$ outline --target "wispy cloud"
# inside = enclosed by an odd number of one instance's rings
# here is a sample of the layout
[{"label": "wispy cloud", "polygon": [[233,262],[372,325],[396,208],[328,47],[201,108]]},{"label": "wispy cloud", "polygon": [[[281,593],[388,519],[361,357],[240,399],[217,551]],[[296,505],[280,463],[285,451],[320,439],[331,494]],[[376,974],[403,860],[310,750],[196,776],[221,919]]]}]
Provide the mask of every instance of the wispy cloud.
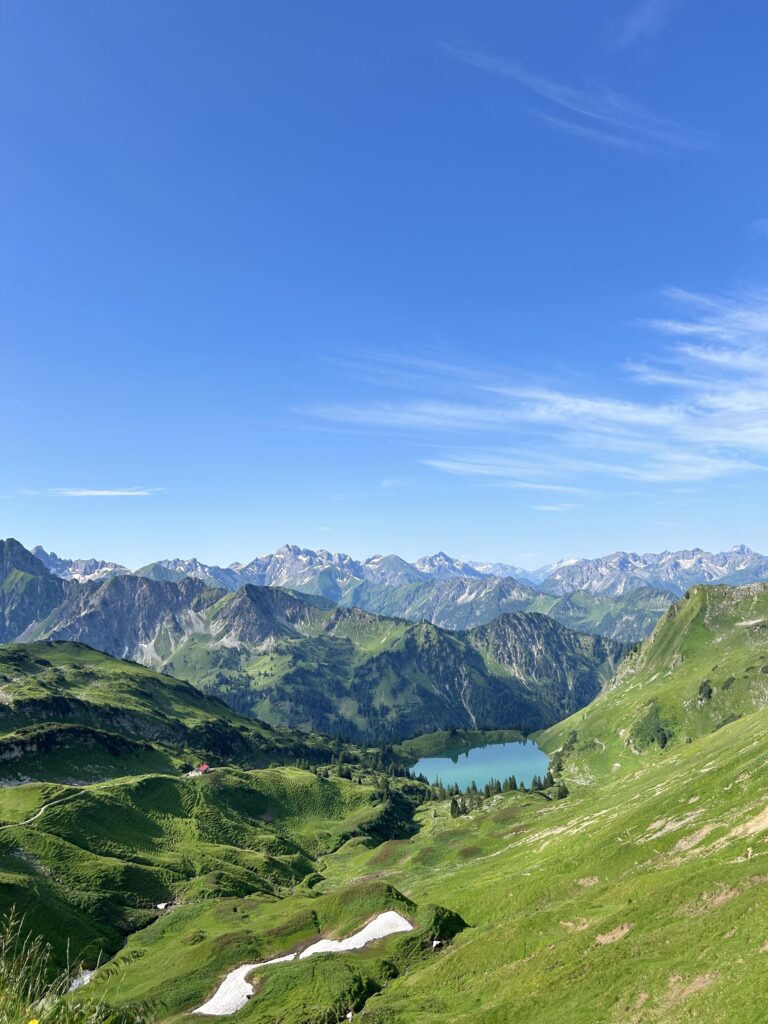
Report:
[{"label": "wispy cloud", "polygon": [[67,487],[53,489],[47,492],[56,496],[81,498],[96,497],[146,497],[157,493],[157,489],[137,487],[121,488],[89,488]]},{"label": "wispy cloud", "polygon": [[[609,479],[666,487],[690,487],[737,474],[763,473],[768,466],[768,294],[754,293],[731,296],[704,295],[671,288],[662,297],[674,307],[672,316],[647,320],[647,327],[664,342],[654,359],[626,361],[614,380],[617,393],[585,393],[563,382],[524,380],[515,367],[484,369],[435,362],[430,378],[425,361],[419,365],[418,384],[385,401],[313,407],[311,415],[370,429],[401,433],[421,448],[418,461],[436,471],[521,490],[571,494],[593,492]],[[407,374],[408,356],[401,365]]]},{"label": "wispy cloud", "polygon": [[570,117],[558,116],[547,110],[532,110],[534,114],[558,130],[609,146],[643,152],[665,148],[701,149],[711,144],[711,137],[703,132],[686,128],[672,121],[660,117],[640,104],[606,87],[591,83],[578,87],[550,79],[527,70],[520,63],[480,52],[461,49],[444,44],[447,52],[456,59],[488,73],[510,79],[561,111],[566,111]]},{"label": "wispy cloud", "polygon": [[652,147],[645,141],[641,139],[622,135],[592,127],[586,124],[582,124],[550,116],[536,110],[536,115],[544,122],[557,129],[571,135],[617,148],[642,153],[648,153]]},{"label": "wispy cloud", "polygon": [[615,45],[621,48],[630,46],[642,39],[649,38],[657,34],[666,22],[679,0],[639,0],[631,8],[627,14],[620,22],[615,33],[614,40]]},{"label": "wispy cloud", "polygon": [[511,480],[505,480],[502,485],[508,488],[535,491],[564,493],[569,494],[582,494],[586,493],[586,488],[559,484],[545,483],[527,481]]},{"label": "wispy cloud", "polygon": [[577,504],[563,503],[561,504],[539,505],[531,506],[532,509],[536,511],[547,512],[565,512],[580,507]]},{"label": "wispy cloud", "polygon": [[768,218],[759,218],[752,222],[750,226],[752,231],[757,235],[764,237],[768,237]]}]

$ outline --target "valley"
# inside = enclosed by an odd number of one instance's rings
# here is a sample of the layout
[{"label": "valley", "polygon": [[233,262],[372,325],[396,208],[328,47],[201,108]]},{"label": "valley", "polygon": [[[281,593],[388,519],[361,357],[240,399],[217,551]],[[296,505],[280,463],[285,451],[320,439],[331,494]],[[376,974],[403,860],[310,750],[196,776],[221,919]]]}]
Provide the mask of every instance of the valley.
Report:
[{"label": "valley", "polygon": [[[124,574],[82,583],[55,580],[44,566],[16,542],[6,541],[6,621],[14,623],[18,641],[71,640],[173,675],[225,700],[235,710],[271,724],[336,736],[344,740],[390,743],[436,728],[515,728],[529,732],[554,722],[578,709],[598,694],[628,650],[630,645],[569,629],[542,613],[509,612],[482,626],[455,631],[335,605],[328,598],[250,583],[236,591],[216,590],[197,578],[185,577],[177,582]],[[47,600],[36,607],[32,599],[43,585],[64,587],[54,608]]]},{"label": "valley", "polygon": [[[548,756],[555,788],[482,791],[455,815],[448,797],[406,772],[421,757],[438,756],[452,738],[458,755],[482,742],[513,743],[518,733],[436,733],[405,741],[385,756],[379,750],[282,733],[285,767],[239,768],[239,753],[215,756],[180,727],[196,700],[198,719],[218,708],[245,741],[270,744],[271,732],[176,681],[63,641],[1,647],[5,715],[0,727],[11,738],[41,718],[89,719],[95,728],[115,727],[165,753],[165,764],[124,764],[126,774],[80,785],[62,780],[55,748],[38,758],[40,771],[62,781],[30,781],[0,789],[0,896],[64,954],[63,936],[76,942],[80,961],[90,968],[108,958],[76,996],[121,1007],[145,1003],[159,1020],[189,1020],[232,969],[299,952],[321,939],[345,939],[385,913],[397,913],[413,928],[362,947],[258,968],[253,994],[237,1013],[236,1020],[304,1024],[343,1020],[348,1012],[370,1022],[507,1021],[541,1021],[556,989],[559,1019],[572,1024],[621,1021],[674,1024],[690,1019],[760,1022],[762,1010],[742,981],[746,970],[758,988],[768,973],[766,737],[768,706],[768,587],[697,587],[669,611],[649,639],[623,661],[592,703],[533,737]],[[184,778],[191,747],[215,765],[209,774]],[[142,681],[134,698],[124,688],[130,678]]]},{"label": "valley", "polygon": [[768,959],[768,288],[766,4],[682,0],[258,3],[247,0],[4,0],[0,113],[8,157],[1,162],[0,531],[0,1024],[767,1024]]}]

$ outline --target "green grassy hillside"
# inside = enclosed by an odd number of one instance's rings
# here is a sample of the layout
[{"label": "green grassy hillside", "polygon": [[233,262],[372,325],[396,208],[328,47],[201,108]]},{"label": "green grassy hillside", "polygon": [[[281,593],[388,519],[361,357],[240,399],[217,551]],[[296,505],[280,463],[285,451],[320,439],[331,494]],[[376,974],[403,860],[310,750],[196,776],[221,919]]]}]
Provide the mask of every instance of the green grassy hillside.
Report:
[{"label": "green grassy hillside", "polygon": [[762,1024],[763,997],[768,989],[768,826],[766,775],[768,712],[760,711],[669,753],[655,751],[631,774],[611,776],[560,801],[549,802],[537,795],[502,795],[467,817],[452,820],[445,809],[424,808],[419,836],[371,851],[349,843],[330,860],[326,887],[345,884],[348,878],[374,872],[417,902],[437,897],[470,925],[447,950],[422,968],[394,981],[369,1001],[359,1019],[375,1023],[432,1024],[449,1021],[459,1024],[537,1024],[554,1019],[571,1024],[679,1024],[689,1022]]},{"label": "green grassy hillside", "polygon": [[[632,772],[610,775],[589,788],[574,785],[568,799],[550,802],[538,794],[503,794],[466,817],[452,819],[445,804],[427,804],[419,814],[420,833],[376,846],[353,838],[324,859],[323,878],[312,892],[348,900],[357,887],[384,882],[420,907],[437,902],[462,918],[468,926],[434,954],[426,950],[403,971],[393,971],[377,993],[369,996],[358,1018],[372,1023],[539,1024],[554,1017],[568,1024],[682,1024],[688,1022],[763,1024],[762,994],[768,991],[768,830],[766,771],[768,712],[763,709],[669,752],[654,750]],[[229,902],[172,913],[132,938],[120,958],[120,999],[161,993],[160,979],[168,972],[173,990],[161,1018],[195,1006],[226,971],[267,951],[279,955],[304,938],[315,900],[289,895],[263,919],[257,905]],[[314,981],[275,966],[269,973],[270,988],[261,988],[237,1019],[308,1021],[327,1019],[310,1013],[316,982],[346,999],[350,972],[366,973],[366,957],[350,954],[343,968],[331,957],[316,961]],[[231,921],[226,955],[204,944],[200,959],[206,984],[196,984],[192,966],[181,968],[178,952],[184,943],[216,943],[222,917]],[[263,926],[279,929],[281,941],[263,945]]]},{"label": "green grassy hillside", "polygon": [[174,778],[164,775],[146,775],[83,787],[31,784],[0,790],[0,856],[0,908],[16,907],[33,929],[46,934],[62,957],[68,940],[76,953],[91,962],[118,949],[125,935],[159,917],[156,904],[168,902],[191,903],[229,897],[284,895],[316,872],[317,860],[350,836],[387,831],[389,806],[371,787],[337,777],[321,778],[310,772],[287,768],[247,771],[220,768],[205,776]]},{"label": "green grassy hillside", "polygon": [[149,1001],[161,1006],[161,1015],[191,1022],[201,1019],[188,1012],[210,996],[227,970],[242,963],[267,959],[301,949],[321,937],[346,937],[383,911],[396,910],[415,926],[412,932],[391,937],[355,953],[316,957],[259,971],[258,993],[234,1018],[252,1024],[316,1024],[344,1019],[349,1009],[357,1009],[396,976],[417,968],[428,960],[433,940],[450,940],[465,925],[460,917],[435,904],[413,902],[387,883],[372,878],[322,895],[310,892],[297,893],[281,901],[260,897],[197,902],[175,910],[132,938],[113,964],[95,975],[91,997],[109,996],[115,987],[113,978],[121,977],[119,1001]]},{"label": "green grassy hillside", "polygon": [[545,732],[541,741],[548,751],[562,746],[570,773],[585,780],[606,774],[632,770],[649,751],[673,749],[718,730],[741,717],[768,706],[768,585],[755,584],[744,587],[700,586],[692,589],[668,611],[648,640],[623,662],[610,689],[591,705]]},{"label": "green grassy hillside", "polygon": [[85,782],[134,773],[174,770],[202,759],[254,767],[274,763],[293,763],[297,760],[327,761],[333,750],[324,739],[288,732],[238,715],[218,698],[204,694],[189,684],[132,663],[112,658],[82,644],[65,642],[0,645],[0,780],[48,779]]}]

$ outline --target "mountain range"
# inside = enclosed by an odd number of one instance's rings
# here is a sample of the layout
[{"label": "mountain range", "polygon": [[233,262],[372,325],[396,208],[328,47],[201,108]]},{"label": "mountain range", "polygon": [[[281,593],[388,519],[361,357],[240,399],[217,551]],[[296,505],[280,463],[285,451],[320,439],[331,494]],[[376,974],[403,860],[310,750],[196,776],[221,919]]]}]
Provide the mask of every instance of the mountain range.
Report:
[{"label": "mountain range", "polygon": [[374,614],[357,607],[342,608],[320,595],[303,594],[280,587],[248,584],[235,591],[212,586],[205,580],[182,575],[177,581],[127,574],[81,582],[53,577],[41,562],[14,540],[0,542],[5,574],[0,583],[5,641],[68,640],[166,672],[220,697],[236,710],[277,726],[288,726],[356,740],[391,741],[436,728],[515,727],[527,731],[547,725],[578,709],[599,693],[626,652],[627,644],[575,631],[540,613],[510,612],[469,630],[448,631],[427,623]]},{"label": "mountain range", "polygon": [[573,628],[635,643],[647,635],[666,609],[691,586],[701,583],[726,583],[734,585],[768,579],[768,558],[742,545],[716,555],[699,549],[651,554],[619,552],[595,559],[568,559],[531,571],[507,564],[464,561],[441,552],[409,562],[394,554],[357,560],[346,554],[285,545],[273,553],[224,567],[205,564],[196,559],[167,559],[132,570],[113,562],[90,559],[67,560],[38,546],[32,552],[52,574],[67,581],[86,582],[127,574],[174,582],[190,576],[214,587],[234,591],[247,584],[283,587],[328,598],[340,605],[418,621],[428,621],[445,629],[464,629],[489,622],[501,614],[512,611],[540,611]]},{"label": "mountain range", "polygon": [[321,549],[313,550],[287,544],[270,554],[224,567],[205,564],[195,559],[165,559],[132,570],[117,563],[92,559],[65,559],[39,546],[31,550],[55,576],[82,581],[131,572],[153,578],[177,579],[188,575],[228,589],[237,589],[245,584],[278,585],[300,590],[313,588],[336,601],[360,581],[382,586],[398,586],[463,578],[514,578],[522,585],[556,597],[580,590],[595,594],[615,595],[643,587],[667,590],[679,596],[695,584],[719,582],[737,584],[768,579],[768,557],[739,544],[724,552],[713,553],[698,549],[641,554],[623,551],[595,558],[569,558],[532,570],[502,563],[463,561],[441,552],[409,562],[396,555],[375,555],[363,560]]}]

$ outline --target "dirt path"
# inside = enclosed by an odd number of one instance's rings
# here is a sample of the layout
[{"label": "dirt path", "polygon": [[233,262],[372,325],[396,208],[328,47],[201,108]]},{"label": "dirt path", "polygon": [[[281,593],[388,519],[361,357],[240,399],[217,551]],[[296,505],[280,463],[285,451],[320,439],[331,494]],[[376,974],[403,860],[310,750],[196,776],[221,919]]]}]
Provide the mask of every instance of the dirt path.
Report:
[{"label": "dirt path", "polygon": [[10,822],[0,825],[0,830],[10,828],[24,827],[30,825],[40,818],[46,810],[52,807],[70,801],[80,794],[69,794],[65,796],[44,804],[30,817],[20,822]]}]

